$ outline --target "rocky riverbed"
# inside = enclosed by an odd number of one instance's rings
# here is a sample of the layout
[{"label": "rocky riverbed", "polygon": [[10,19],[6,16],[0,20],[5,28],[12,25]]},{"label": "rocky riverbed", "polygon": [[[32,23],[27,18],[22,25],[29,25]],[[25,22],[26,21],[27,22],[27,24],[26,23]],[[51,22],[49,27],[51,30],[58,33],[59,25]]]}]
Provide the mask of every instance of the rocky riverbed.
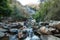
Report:
[{"label": "rocky riverbed", "polygon": [[[35,27],[30,27],[30,25],[28,25],[29,27],[26,27],[26,26],[21,24],[21,22],[18,22],[18,23],[8,23],[8,24],[7,23],[0,23],[0,38],[1,40],[59,40],[60,38],[51,35],[49,35],[49,32],[53,29],[50,28],[50,31],[49,28],[46,28],[46,30],[45,30],[45,27],[42,26],[42,28],[39,27],[38,26],[35,26]],[[40,32],[37,30],[40,29]],[[48,34],[48,35],[44,35],[44,34]],[[40,32],[43,32],[43,33],[40,33]],[[44,24],[45,26],[46,24]],[[43,33],[45,33],[43,34]]]}]

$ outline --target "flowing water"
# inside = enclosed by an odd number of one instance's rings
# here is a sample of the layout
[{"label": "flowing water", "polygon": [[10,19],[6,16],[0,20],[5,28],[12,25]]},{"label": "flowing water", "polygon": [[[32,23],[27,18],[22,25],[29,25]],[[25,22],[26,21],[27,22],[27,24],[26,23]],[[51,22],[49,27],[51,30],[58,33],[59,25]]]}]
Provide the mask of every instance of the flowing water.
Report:
[{"label": "flowing water", "polygon": [[23,40],[40,40],[40,38],[34,34],[33,30],[32,29],[32,28],[28,29],[27,30],[29,35],[28,35],[26,39]]},{"label": "flowing water", "polygon": [[[40,40],[40,38],[34,34],[33,30],[31,29],[33,28],[26,28],[28,29],[24,29],[24,31],[27,31],[28,36],[23,40]],[[16,33],[15,35],[11,35],[9,36],[9,40],[18,40],[17,35]]]}]

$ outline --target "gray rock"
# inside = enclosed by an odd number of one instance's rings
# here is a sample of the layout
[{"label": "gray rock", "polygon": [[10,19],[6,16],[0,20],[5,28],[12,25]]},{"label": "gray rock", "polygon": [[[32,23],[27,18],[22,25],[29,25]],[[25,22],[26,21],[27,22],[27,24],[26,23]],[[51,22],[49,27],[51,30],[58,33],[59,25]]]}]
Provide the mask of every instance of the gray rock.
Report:
[{"label": "gray rock", "polygon": [[15,28],[14,29],[10,29],[10,32],[17,32],[19,30]]},{"label": "gray rock", "polygon": [[8,30],[1,28],[0,27],[0,32],[4,32]]},{"label": "gray rock", "polygon": [[5,34],[2,32],[0,32],[0,37],[3,37]]}]

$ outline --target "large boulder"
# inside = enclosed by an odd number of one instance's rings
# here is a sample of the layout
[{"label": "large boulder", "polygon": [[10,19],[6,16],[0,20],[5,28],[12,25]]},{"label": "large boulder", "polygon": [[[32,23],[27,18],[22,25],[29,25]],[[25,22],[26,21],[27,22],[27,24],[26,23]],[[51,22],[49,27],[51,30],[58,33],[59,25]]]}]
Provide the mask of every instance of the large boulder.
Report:
[{"label": "large boulder", "polygon": [[53,26],[56,28],[59,30],[60,30],[60,23],[56,25]]},{"label": "large boulder", "polygon": [[52,34],[51,33],[48,28],[47,28],[44,26],[42,26],[42,28],[41,26],[39,30],[38,28],[38,33],[46,35]]},{"label": "large boulder", "polygon": [[14,28],[9,30],[11,31],[9,32],[14,32],[12,33],[16,32],[14,33],[18,32],[18,29]]},{"label": "large boulder", "polygon": [[0,27],[0,32],[4,32],[8,31],[8,30],[1,28]]}]

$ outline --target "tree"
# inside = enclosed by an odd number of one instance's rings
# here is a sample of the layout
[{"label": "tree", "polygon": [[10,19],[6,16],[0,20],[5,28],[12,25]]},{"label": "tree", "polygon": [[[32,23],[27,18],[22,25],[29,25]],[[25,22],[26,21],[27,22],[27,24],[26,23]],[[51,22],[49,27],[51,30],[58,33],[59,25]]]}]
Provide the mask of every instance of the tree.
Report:
[{"label": "tree", "polygon": [[[12,12],[11,17],[14,19],[12,20],[22,21],[26,19],[28,18],[25,16],[25,15],[28,13],[24,11],[26,10],[22,9],[25,7],[21,6],[21,4],[19,4],[16,0],[16,2],[13,6],[13,14]],[[18,4],[18,5],[17,6],[17,4]],[[28,16],[29,15],[27,15],[27,16]]]},{"label": "tree", "polygon": [[10,16],[12,12],[12,8],[11,10],[9,3],[9,0],[0,0],[0,16]]},{"label": "tree", "polygon": [[[60,0],[45,0],[47,1],[43,1],[45,2],[40,4],[40,7],[39,12],[38,10],[34,17],[37,21],[40,21],[41,18],[41,21],[50,20],[60,20],[60,15],[59,17],[60,13],[60,7],[59,3],[60,5]],[[38,19],[40,20],[37,20]]]}]

